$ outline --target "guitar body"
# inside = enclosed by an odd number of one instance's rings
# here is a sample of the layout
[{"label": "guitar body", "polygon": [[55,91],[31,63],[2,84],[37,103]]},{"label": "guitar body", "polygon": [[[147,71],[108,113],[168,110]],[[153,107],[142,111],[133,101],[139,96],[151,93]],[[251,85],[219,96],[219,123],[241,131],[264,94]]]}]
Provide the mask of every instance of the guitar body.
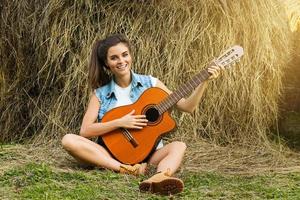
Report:
[{"label": "guitar body", "polygon": [[117,129],[102,136],[103,141],[113,156],[118,160],[123,163],[128,164],[135,164],[140,162],[144,160],[151,152],[155,145],[159,140],[161,136],[170,131],[176,127],[176,123],[170,116],[169,112],[165,112],[161,114],[159,114],[155,106],[155,105],[159,104],[162,100],[168,97],[168,95],[165,91],[161,89],[156,87],[152,87],[144,91],[144,92],[137,101],[133,104],[128,105],[115,108],[107,112],[103,117],[102,122],[107,122],[116,119],[120,118],[127,114],[133,110],[135,110],[135,115],[145,115],[148,120],[147,126],[142,129],[128,129],[127,135],[130,134],[135,142],[130,141],[126,135],[126,130],[122,129]]}]

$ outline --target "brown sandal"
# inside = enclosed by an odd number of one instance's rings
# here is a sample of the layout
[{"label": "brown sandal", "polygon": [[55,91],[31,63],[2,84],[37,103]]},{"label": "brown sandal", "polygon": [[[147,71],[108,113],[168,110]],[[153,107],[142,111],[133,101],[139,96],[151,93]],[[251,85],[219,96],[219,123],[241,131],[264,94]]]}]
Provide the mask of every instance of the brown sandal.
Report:
[{"label": "brown sandal", "polygon": [[165,172],[162,172],[158,173],[146,180],[140,183],[139,188],[141,191],[146,192],[156,193],[164,195],[167,195],[179,193],[183,191],[184,186],[183,181],[177,178],[173,177],[171,177],[169,171]]},{"label": "brown sandal", "polygon": [[123,174],[128,174],[137,175],[144,174],[146,169],[147,165],[146,163],[141,163],[143,164],[136,164],[132,166],[130,165],[122,164],[121,163],[119,172]]}]

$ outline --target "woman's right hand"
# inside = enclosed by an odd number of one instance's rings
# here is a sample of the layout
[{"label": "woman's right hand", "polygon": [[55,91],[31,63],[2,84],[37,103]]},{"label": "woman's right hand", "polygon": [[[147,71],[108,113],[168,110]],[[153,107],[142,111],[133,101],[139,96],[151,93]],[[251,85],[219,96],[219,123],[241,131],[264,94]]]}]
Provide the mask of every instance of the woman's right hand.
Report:
[{"label": "woman's right hand", "polygon": [[147,125],[148,120],[147,120],[145,115],[134,115],[135,110],[132,110],[131,112],[121,118],[118,119],[119,127],[130,129],[141,129]]}]

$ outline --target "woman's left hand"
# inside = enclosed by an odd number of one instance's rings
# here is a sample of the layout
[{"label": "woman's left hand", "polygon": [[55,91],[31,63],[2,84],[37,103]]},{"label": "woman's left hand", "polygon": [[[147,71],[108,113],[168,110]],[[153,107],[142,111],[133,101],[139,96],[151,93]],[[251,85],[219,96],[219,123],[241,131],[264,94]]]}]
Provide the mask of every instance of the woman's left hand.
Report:
[{"label": "woman's left hand", "polygon": [[220,66],[211,66],[208,68],[208,72],[212,75],[209,77],[209,80],[215,79],[219,77],[219,76],[222,72],[223,71],[225,70],[223,66],[219,67]]}]

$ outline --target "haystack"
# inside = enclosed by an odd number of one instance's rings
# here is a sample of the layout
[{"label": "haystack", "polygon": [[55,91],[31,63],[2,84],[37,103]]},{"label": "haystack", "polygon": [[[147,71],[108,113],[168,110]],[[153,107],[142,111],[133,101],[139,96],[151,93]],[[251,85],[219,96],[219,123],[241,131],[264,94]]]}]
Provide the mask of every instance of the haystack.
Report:
[{"label": "haystack", "polygon": [[265,147],[270,145],[271,135],[276,135],[276,127],[278,116],[278,101],[281,94],[283,70],[290,55],[288,48],[291,44],[290,32],[284,7],[281,1],[274,0],[230,1],[224,0],[202,1],[186,1],[174,0],[170,2],[162,1],[63,1],[59,0],[34,2],[29,0],[15,1],[4,0],[0,8],[1,17],[0,32],[1,41],[0,45],[1,59],[0,67],[1,94],[0,111],[1,141],[18,141],[35,136],[36,141],[47,142],[60,139],[66,133],[78,133],[83,115],[91,92],[87,85],[87,67],[93,42],[111,33],[125,33],[134,44],[134,69],[139,73],[151,74],[164,82],[171,89],[176,89],[179,84],[185,82],[202,69],[215,57],[228,47],[238,44],[244,47],[245,54],[240,63],[228,70],[220,79],[210,82],[201,104],[195,113],[190,116],[176,111],[174,115],[180,128],[171,138],[179,138],[188,142],[203,140],[216,144],[235,144],[253,147]]}]

